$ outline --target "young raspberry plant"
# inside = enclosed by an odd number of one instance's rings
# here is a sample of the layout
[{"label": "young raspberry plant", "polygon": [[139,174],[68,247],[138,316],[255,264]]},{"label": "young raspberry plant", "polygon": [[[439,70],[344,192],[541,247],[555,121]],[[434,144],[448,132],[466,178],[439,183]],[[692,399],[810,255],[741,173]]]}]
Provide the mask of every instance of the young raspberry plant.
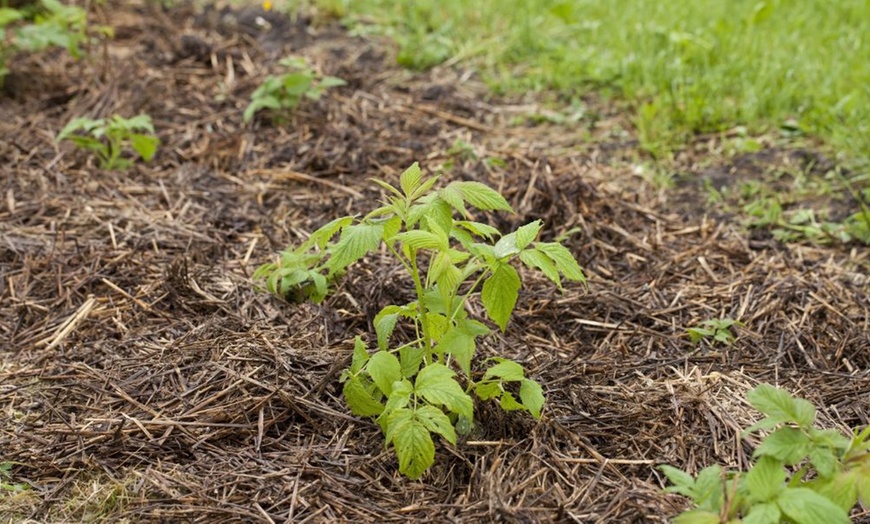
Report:
[{"label": "young raspberry plant", "polygon": [[811,402],[791,396],[786,390],[763,384],[748,392],[747,398],[751,405],[763,413],[766,417],[744,430],[744,436],[763,429],[770,431],[753,453],[754,463],[748,471],[727,471],[716,465],[706,467],[695,477],[672,466],[662,465],[660,469],[673,485],[665,490],[684,495],[692,499],[696,507],[675,517],[674,524],[779,524],[783,522],[801,524],[848,524],[850,510],[860,501],[865,508],[870,508],[870,427],[854,431],[848,437],[837,430],[815,428],[816,409]]},{"label": "young raspberry plant", "polygon": [[[351,366],[341,376],[344,397],[353,414],[375,418],[398,457],[400,472],[413,479],[419,478],[435,461],[434,434],[455,445],[457,436],[473,427],[474,395],[483,401],[497,401],[504,410],[524,410],[539,419],[545,400],[541,385],[527,376],[521,364],[504,358],[491,358],[481,377],[471,372],[479,338],[491,333],[487,324],[469,317],[466,306],[470,300],[479,299],[488,318],[504,332],[517,302],[521,279],[512,262],[517,261],[542,273],[561,290],[563,280],[585,283],[585,276],[571,252],[560,243],[535,241],[543,223],[538,219],[504,236],[491,226],[473,220],[468,207],[486,211],[513,211],[502,195],[480,182],[454,181],[436,190],[437,177],[425,177],[416,163],[401,174],[398,188],[378,179],[373,181],[387,191],[385,204],[362,217],[341,217],[316,230],[301,246],[283,252],[277,261],[261,266],[253,275],[271,292],[283,298],[323,300],[331,281],[368,253],[383,245],[405,269],[413,282],[416,299],[405,305],[386,305],[373,320],[378,347],[371,354],[361,338],[356,337]],[[395,330],[400,320],[412,327],[410,339],[393,342]]]},{"label": "young raspberry plant", "polygon": [[108,119],[75,118],[66,125],[57,136],[57,143],[67,139],[80,148],[90,151],[96,155],[102,168],[109,170],[127,169],[132,164],[131,160],[122,156],[126,145],[130,146],[141,159],[147,162],[151,160],[156,153],[160,143],[155,133],[150,116],[142,114],[128,119],[115,115]]}]

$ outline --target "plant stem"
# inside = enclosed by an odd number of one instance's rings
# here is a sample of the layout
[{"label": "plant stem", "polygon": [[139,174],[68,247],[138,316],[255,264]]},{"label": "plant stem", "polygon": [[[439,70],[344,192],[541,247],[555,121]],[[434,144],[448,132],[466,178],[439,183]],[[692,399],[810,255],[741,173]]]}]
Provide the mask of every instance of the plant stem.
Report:
[{"label": "plant stem", "polygon": [[427,316],[428,311],[425,305],[424,296],[424,289],[420,277],[416,259],[417,251],[412,248],[408,250],[410,254],[411,274],[415,285],[415,289],[418,299],[418,305],[420,321],[423,331],[424,346],[426,350],[424,357],[426,365],[430,363],[432,352],[431,340],[429,326],[429,322]]}]

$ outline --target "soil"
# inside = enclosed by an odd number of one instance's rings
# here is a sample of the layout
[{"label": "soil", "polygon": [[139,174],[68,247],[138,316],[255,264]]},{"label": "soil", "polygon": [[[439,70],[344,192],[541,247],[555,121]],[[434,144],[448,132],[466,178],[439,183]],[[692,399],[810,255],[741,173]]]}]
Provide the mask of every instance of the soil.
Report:
[{"label": "soil", "polygon": [[[639,152],[626,114],[591,96],[585,100],[596,116],[588,125],[533,124],[524,117],[546,110],[535,95],[494,98],[472,72],[454,67],[413,74],[395,65],[395,51],[387,41],[351,36],[332,21],[218,7],[161,9],[158,2],[111,2],[94,20],[114,27],[115,37],[78,63],[61,52],[12,57],[0,108],[0,457],[12,463],[12,478],[30,489],[0,500],[0,520],[42,522],[663,522],[688,506],[684,498],[662,492],[666,481],[655,466],[666,463],[696,472],[708,464],[745,468],[757,439],[739,436],[759,415],[743,400],[746,391],[763,381],[787,388],[819,406],[819,424],[843,430],[870,424],[870,254],[862,245],[784,244],[752,237],[736,220],[708,213],[700,183],[668,193],[643,182],[631,168]],[[484,340],[479,359],[501,354],[517,360],[544,386],[548,401],[541,421],[478,402],[475,431],[454,446],[439,443],[435,466],[418,482],[403,478],[375,423],[352,416],[342,400],[338,374],[348,362],[354,335],[373,339],[372,318],[383,305],[408,301],[410,288],[390,258],[375,255],[354,266],[323,305],[285,304],[252,287],[252,270],[333,217],[370,209],[382,195],[370,177],[392,180],[415,160],[448,180],[476,180],[500,189],[518,212],[478,217],[504,229],[542,218],[546,240],[570,233],[566,242],[589,276],[588,286],[570,285],[562,295],[544,278],[526,271],[516,315],[506,330]],[[121,172],[100,171],[91,156],[53,138],[73,116],[100,116],[151,114],[162,143],[156,159]],[[300,107],[280,125],[265,112],[246,125],[241,116],[253,90],[290,54],[305,57],[318,71],[349,82]],[[758,171],[777,169],[792,156],[775,151],[742,161],[685,159],[687,177],[755,176]],[[726,316],[742,321],[733,346],[689,342],[685,328]],[[870,522],[870,514],[856,509],[855,522]]]}]

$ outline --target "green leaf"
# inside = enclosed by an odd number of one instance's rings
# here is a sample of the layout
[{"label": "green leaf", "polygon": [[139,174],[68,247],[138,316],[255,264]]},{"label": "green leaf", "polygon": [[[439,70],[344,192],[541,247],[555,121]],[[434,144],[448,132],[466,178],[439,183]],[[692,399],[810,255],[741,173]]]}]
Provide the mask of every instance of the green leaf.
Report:
[{"label": "green leaf", "polygon": [[354,347],[350,372],[353,374],[358,374],[369,360],[369,355],[364,342],[358,335],[354,340]]},{"label": "green leaf", "polygon": [[525,410],[525,406],[517,401],[511,393],[507,391],[503,391],[502,395],[499,402],[501,408],[506,411],[510,411]]},{"label": "green leaf", "polygon": [[796,464],[804,459],[813,447],[813,444],[807,435],[799,429],[791,427],[780,427],[764,439],[757,449],[754,451],[753,456],[767,456],[774,457],[787,465],[792,465]]},{"label": "green leaf", "polygon": [[455,210],[463,216],[467,216],[468,212],[464,204],[464,198],[460,189],[454,185],[451,184],[442,188],[438,191],[438,196],[447,203]]},{"label": "green leaf", "polygon": [[847,524],[851,522],[847,513],[825,497],[807,488],[791,488],[783,490],[777,499],[777,503],[782,512],[796,524]]},{"label": "green leaf", "polygon": [[517,229],[516,234],[516,244],[519,249],[522,250],[528,246],[536,239],[539,232],[543,225],[542,220],[536,220]]},{"label": "green leaf", "polygon": [[775,458],[768,456],[762,456],[746,474],[746,481],[748,490],[752,499],[761,502],[767,502],[775,499],[779,493],[783,491],[786,478],[786,473],[781,462]]},{"label": "green leaf", "polygon": [[399,460],[399,471],[413,480],[419,478],[434,462],[435,448],[428,429],[424,423],[412,415],[404,416],[393,424],[390,436]]},{"label": "green leaf", "polygon": [[0,27],[3,27],[13,22],[20,20],[24,17],[22,13],[17,9],[4,7],[0,7]]},{"label": "green leaf", "polygon": [[416,250],[425,249],[446,249],[445,243],[441,236],[431,232],[422,230],[414,230],[394,235],[393,240],[400,242]]},{"label": "green leaf", "polygon": [[723,477],[724,472],[720,466],[716,465],[712,465],[705,468],[700,471],[695,481],[695,492],[692,497],[695,502],[700,508],[718,512],[720,511],[724,500]]},{"label": "green leaf", "polygon": [[505,263],[497,262],[494,266],[492,275],[485,281],[482,288],[481,299],[488,316],[504,331],[516,304],[518,297],[518,292],[521,284],[519,276],[513,267]]},{"label": "green leaf", "polygon": [[346,81],[340,78],[332,76],[323,76],[319,81],[318,85],[322,88],[342,87],[347,85]]},{"label": "green leaf", "polygon": [[529,379],[523,379],[521,383],[519,394],[523,404],[534,418],[540,419],[543,406],[545,402],[545,399],[541,385],[536,381]]},{"label": "green leaf", "polygon": [[517,243],[517,233],[513,232],[500,238],[493,248],[494,256],[499,259],[503,259],[515,255],[521,251],[521,249]]},{"label": "green leaf", "polygon": [[435,184],[439,179],[438,175],[427,179],[423,181],[421,185],[416,189],[410,197],[410,201],[415,201],[422,196],[428,192]]},{"label": "green leaf", "polygon": [[830,500],[844,511],[848,512],[854,507],[859,497],[859,484],[861,476],[859,469],[855,469],[834,474],[826,478],[819,478],[814,480],[807,484],[809,488]]},{"label": "green leaf", "polygon": [[553,261],[548,256],[537,250],[525,250],[520,253],[519,258],[528,268],[540,270],[548,279],[555,283],[559,290],[562,290],[561,280],[558,269]]},{"label": "green leaf", "polygon": [[359,416],[376,416],[383,412],[384,408],[383,404],[374,398],[371,393],[366,387],[366,383],[358,376],[352,376],[344,383],[343,392],[346,402],[353,413]]},{"label": "green leaf", "polygon": [[501,383],[497,381],[492,381],[490,382],[479,382],[475,387],[475,394],[482,400],[491,400],[489,399],[500,397],[503,392]]},{"label": "green leaf", "polygon": [[535,249],[550,257],[564,277],[569,280],[581,282],[585,282],[586,280],[581,268],[572,254],[566,247],[556,242],[546,243],[535,243]]},{"label": "green leaf", "polygon": [[56,139],[57,142],[62,141],[74,133],[79,132],[89,133],[95,129],[99,128],[105,125],[105,119],[92,119],[80,117],[72,120],[61,130]]},{"label": "green leaf", "polygon": [[454,357],[462,370],[466,375],[470,375],[471,369],[471,361],[476,349],[476,341],[474,336],[464,331],[458,327],[453,327],[448,329],[441,339],[436,349],[437,351],[451,355]]},{"label": "green leaf", "polygon": [[663,472],[672,485],[666,489],[669,492],[679,493],[685,496],[692,497],[694,492],[695,479],[690,474],[672,466],[666,464],[662,464],[656,468]]},{"label": "green leaf", "polygon": [[835,474],[837,465],[837,458],[830,449],[821,447],[814,447],[809,452],[809,457],[813,466],[821,477],[826,478],[833,476]]},{"label": "green leaf", "polygon": [[750,509],[746,517],[742,520],[742,524],[780,524],[781,520],[781,512],[778,506],[774,503],[769,502],[767,503],[755,504]]},{"label": "green leaf", "polygon": [[483,210],[501,210],[511,212],[513,211],[511,207],[501,194],[482,183],[471,181],[456,181],[448,185],[459,189],[462,194],[465,201],[476,208]]},{"label": "green leaf", "polygon": [[408,378],[412,377],[417,374],[418,371],[426,353],[425,348],[414,346],[407,346],[399,350],[399,355],[401,366],[402,376]]},{"label": "green leaf", "polygon": [[147,162],[153,158],[158,148],[160,141],[157,137],[143,134],[131,134],[129,138],[132,147],[143,160]]},{"label": "green leaf", "polygon": [[400,187],[406,196],[410,197],[413,193],[420,185],[422,181],[422,171],[419,165],[419,163],[415,162],[400,175]]},{"label": "green leaf", "polygon": [[815,419],[815,407],[808,401],[792,397],[787,391],[766,384],[762,384],[747,393],[747,399],[751,405],[769,417],[779,422],[788,422],[795,423],[802,427],[811,427]]},{"label": "green leaf", "polygon": [[415,411],[415,414],[418,418],[429,431],[440,435],[446,440],[452,444],[456,445],[456,435],[455,430],[448,417],[440,409],[427,405],[418,407]]},{"label": "green leaf", "polygon": [[375,317],[373,322],[377,335],[378,345],[381,350],[386,350],[388,347],[389,340],[393,332],[403,308],[393,305],[388,305],[381,310]]},{"label": "green leaf", "polygon": [[491,240],[495,237],[500,236],[499,230],[486,224],[472,221],[456,221],[455,224],[465,229],[475,235],[481,237]]},{"label": "green leaf", "polygon": [[343,228],[353,223],[353,216],[345,216],[331,221],[314,231],[309,237],[296,251],[304,251],[316,246],[323,250],[330,239]]},{"label": "green leaf", "polygon": [[703,510],[692,510],[683,513],[673,519],[674,524],[720,524],[721,522],[719,514]]},{"label": "green leaf", "polygon": [[473,403],[471,398],[465,393],[460,385],[453,379],[455,373],[442,364],[435,363],[424,367],[418,374],[415,383],[415,392],[432,404],[443,405],[453,412],[471,419],[473,418]]},{"label": "green leaf", "polygon": [[389,396],[392,391],[392,387],[394,382],[401,380],[401,366],[397,357],[386,351],[378,351],[370,357],[365,369],[369,374],[376,385],[384,395]]},{"label": "green leaf", "polygon": [[862,475],[856,475],[856,479],[858,495],[862,504],[865,508],[870,506],[870,472],[866,472],[866,468],[865,471]]},{"label": "green leaf", "polygon": [[325,265],[331,275],[342,270],[355,262],[371,251],[377,248],[381,241],[384,228],[383,224],[375,224],[361,223],[343,229],[340,239],[333,248],[329,259]]},{"label": "green leaf", "polygon": [[521,381],[525,378],[524,371],[521,365],[511,360],[505,359],[497,359],[498,363],[488,368],[484,375],[484,380],[495,377],[505,381]]},{"label": "green leaf", "polygon": [[398,409],[404,408],[410,403],[411,395],[413,392],[413,386],[409,380],[405,379],[395,382],[392,386],[392,391],[387,399],[386,405],[383,413],[379,419],[390,415],[388,414]]}]

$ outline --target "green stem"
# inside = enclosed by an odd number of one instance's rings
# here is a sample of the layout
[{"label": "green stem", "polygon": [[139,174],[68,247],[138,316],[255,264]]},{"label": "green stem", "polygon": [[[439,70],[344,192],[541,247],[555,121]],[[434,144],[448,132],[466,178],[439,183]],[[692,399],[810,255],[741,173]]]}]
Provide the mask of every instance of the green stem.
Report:
[{"label": "green stem", "polygon": [[418,305],[420,321],[423,331],[424,346],[426,350],[424,357],[425,364],[429,366],[432,355],[432,350],[430,332],[424,298],[424,289],[420,277],[416,257],[417,253],[415,249],[409,249],[410,253],[411,275],[414,281],[416,293],[418,297]]}]

